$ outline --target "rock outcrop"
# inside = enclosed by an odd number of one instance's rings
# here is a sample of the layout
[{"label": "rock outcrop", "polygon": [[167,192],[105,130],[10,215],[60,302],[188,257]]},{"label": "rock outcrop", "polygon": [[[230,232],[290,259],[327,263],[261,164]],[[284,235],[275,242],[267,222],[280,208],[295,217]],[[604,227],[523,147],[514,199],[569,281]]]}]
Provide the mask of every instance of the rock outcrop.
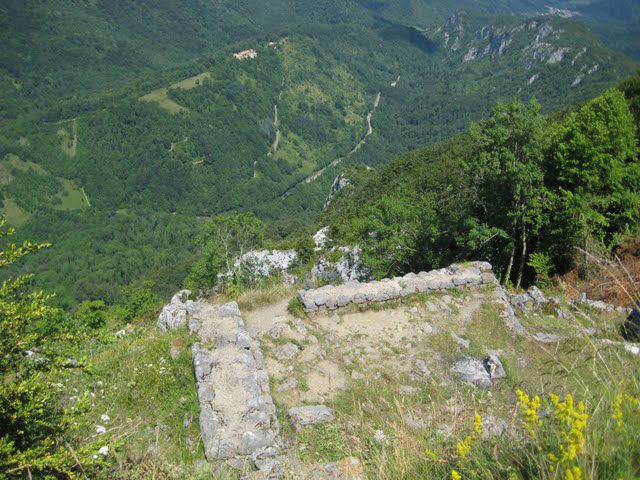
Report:
[{"label": "rock outcrop", "polygon": [[[264,277],[281,272],[286,272],[295,262],[297,255],[294,250],[256,250],[248,252],[242,257],[243,268],[249,271],[252,278]],[[240,262],[236,260],[236,268],[240,266]]]},{"label": "rock outcrop", "polygon": [[320,278],[326,281],[331,282],[335,281],[342,282],[356,281],[366,275],[366,271],[362,269],[360,262],[360,248],[357,246],[353,247],[337,247],[341,258],[337,261],[328,261],[325,257],[321,257],[313,267],[311,273],[314,278]]},{"label": "rock outcrop", "polygon": [[351,281],[343,285],[335,286],[329,285],[318,289],[299,291],[297,297],[303,306],[305,312],[309,313],[346,307],[351,304],[363,305],[400,299],[412,294],[495,283],[496,279],[491,270],[491,265],[486,262],[474,262],[464,266],[453,265],[445,269],[435,270],[430,272],[412,273],[399,277],[366,283]]},{"label": "rock outcrop", "polygon": [[192,292],[188,290],[182,290],[173,296],[169,304],[168,304],[162,309],[157,322],[157,327],[160,332],[164,332],[168,330],[174,330],[186,325],[188,316],[190,311],[194,306],[194,302],[188,299]]},{"label": "rock outcrop", "polygon": [[257,338],[250,335],[246,329],[239,309],[236,302],[223,305],[200,304],[189,323],[190,332],[199,334],[200,341],[192,346],[192,356],[200,405],[200,428],[206,457],[210,462],[223,460],[233,466],[253,464],[260,469],[271,470],[275,465],[274,458],[280,450],[279,427],[270,393],[268,376]]}]

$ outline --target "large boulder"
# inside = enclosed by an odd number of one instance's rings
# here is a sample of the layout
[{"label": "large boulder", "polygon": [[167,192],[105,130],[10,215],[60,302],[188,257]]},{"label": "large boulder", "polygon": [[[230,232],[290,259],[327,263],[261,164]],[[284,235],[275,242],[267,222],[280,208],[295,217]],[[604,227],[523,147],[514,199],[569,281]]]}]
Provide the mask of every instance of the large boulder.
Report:
[{"label": "large boulder", "polygon": [[162,310],[158,318],[157,325],[158,330],[162,333],[168,330],[174,330],[182,327],[186,325],[189,311],[195,302],[188,299],[192,291],[184,289],[175,294],[170,301]]}]

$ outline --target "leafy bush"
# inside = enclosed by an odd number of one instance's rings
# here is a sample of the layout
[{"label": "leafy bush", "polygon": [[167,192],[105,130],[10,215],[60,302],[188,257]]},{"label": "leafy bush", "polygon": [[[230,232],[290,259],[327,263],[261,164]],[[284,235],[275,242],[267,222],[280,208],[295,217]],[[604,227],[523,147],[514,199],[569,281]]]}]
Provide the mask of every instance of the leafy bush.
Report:
[{"label": "leafy bush", "polygon": [[[100,468],[104,461],[93,454],[99,449],[91,443],[73,449],[69,443],[70,435],[79,419],[88,409],[91,400],[83,396],[74,404],[62,407],[57,392],[45,383],[43,376],[69,367],[69,362],[59,357],[47,347],[46,338],[31,330],[31,323],[44,321],[53,312],[46,302],[49,297],[39,291],[29,292],[28,287],[31,276],[26,275],[4,281],[0,286],[0,397],[0,474],[9,477],[32,478],[33,474],[54,477],[72,477],[81,469],[87,474]],[[48,244],[34,244],[26,242],[20,246],[7,242],[0,251],[0,268],[6,268],[28,254],[49,246]],[[0,240],[14,233],[13,229],[3,229],[5,220],[0,216]],[[90,321],[97,319],[94,314]],[[92,310],[89,305],[84,310]]]}]

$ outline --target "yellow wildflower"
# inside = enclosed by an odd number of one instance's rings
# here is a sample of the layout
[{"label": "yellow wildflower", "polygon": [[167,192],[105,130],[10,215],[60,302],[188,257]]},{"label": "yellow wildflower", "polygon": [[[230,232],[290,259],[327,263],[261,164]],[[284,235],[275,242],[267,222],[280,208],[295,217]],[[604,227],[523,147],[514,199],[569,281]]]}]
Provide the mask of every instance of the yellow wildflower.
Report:
[{"label": "yellow wildflower", "polygon": [[618,394],[613,405],[614,412],[612,416],[613,420],[616,421],[616,430],[621,430],[623,423],[623,414],[622,409],[623,399],[622,395]]},{"label": "yellow wildflower", "polygon": [[473,441],[477,440],[478,436],[482,434],[481,423],[482,425],[482,420],[480,415],[476,413],[474,416],[474,433],[469,435],[461,442],[457,442],[456,448],[459,455],[462,460],[464,460],[471,449],[471,445]]},{"label": "yellow wildflower", "polygon": [[577,454],[583,452],[585,441],[583,431],[585,427],[588,416],[585,412],[585,408],[583,402],[579,402],[575,407],[571,394],[567,394],[565,401],[561,402],[558,396],[551,394],[550,398],[554,408],[554,416],[566,427],[560,432],[565,442],[559,446],[561,451],[559,461],[563,466],[576,458]]},{"label": "yellow wildflower", "polygon": [[435,453],[428,449],[425,449],[425,454],[431,458],[431,459],[436,460],[437,457]]},{"label": "yellow wildflower", "polygon": [[565,475],[565,480],[582,480],[582,473],[580,468],[576,466],[573,466],[575,467],[566,470]]},{"label": "yellow wildflower", "polygon": [[481,427],[482,423],[482,420],[480,415],[476,413],[474,416],[474,429],[475,433],[479,436],[482,435],[482,431]]},{"label": "yellow wildflower", "polygon": [[524,429],[528,432],[531,437],[535,438],[536,434],[534,426],[541,424],[538,414],[538,410],[540,407],[541,402],[539,396],[535,395],[531,401],[529,396],[521,390],[517,390],[516,393],[518,397],[518,402],[522,409],[522,424]]},{"label": "yellow wildflower", "polygon": [[455,470],[452,470],[451,473],[451,480],[460,480],[462,479],[461,475]]},{"label": "yellow wildflower", "polygon": [[462,460],[465,460],[468,453],[470,452],[471,448],[471,444],[473,440],[473,436],[469,435],[470,436],[467,436],[463,442],[457,442],[457,444],[456,448],[459,455]]}]

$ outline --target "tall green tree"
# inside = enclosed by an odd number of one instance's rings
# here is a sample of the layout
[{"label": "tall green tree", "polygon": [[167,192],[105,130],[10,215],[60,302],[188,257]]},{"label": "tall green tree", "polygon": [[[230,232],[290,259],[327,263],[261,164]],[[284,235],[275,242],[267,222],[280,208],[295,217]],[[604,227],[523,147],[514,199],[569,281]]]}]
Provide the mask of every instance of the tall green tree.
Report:
[{"label": "tall green tree", "polygon": [[261,247],[264,241],[265,229],[263,222],[255,218],[251,212],[246,214],[221,215],[216,217],[204,226],[203,232],[197,239],[197,244],[201,247],[200,257],[193,267],[191,272],[186,281],[186,286],[195,290],[202,291],[218,287],[224,287],[231,284],[240,285],[246,278],[246,261],[245,254],[251,250]]},{"label": "tall green tree", "polygon": [[548,158],[548,181],[556,193],[556,229],[567,246],[585,246],[590,239],[609,245],[618,233],[625,233],[638,227],[640,215],[640,167],[634,119],[622,92],[612,89],[588,103],[572,114],[563,122],[554,126]]},{"label": "tall green tree", "polygon": [[479,144],[480,152],[472,166],[475,170],[480,187],[481,213],[482,221],[495,231],[500,232],[500,237],[507,239],[507,255],[503,278],[504,282],[510,281],[515,259],[519,255],[519,264],[517,268],[515,285],[519,287],[521,283],[525,262],[529,252],[528,242],[531,236],[536,233],[543,222],[544,176],[542,171],[545,144],[544,118],[540,115],[540,105],[533,99],[527,105],[516,101],[509,103],[498,103],[487,120],[471,126],[470,134]]}]

